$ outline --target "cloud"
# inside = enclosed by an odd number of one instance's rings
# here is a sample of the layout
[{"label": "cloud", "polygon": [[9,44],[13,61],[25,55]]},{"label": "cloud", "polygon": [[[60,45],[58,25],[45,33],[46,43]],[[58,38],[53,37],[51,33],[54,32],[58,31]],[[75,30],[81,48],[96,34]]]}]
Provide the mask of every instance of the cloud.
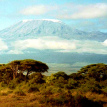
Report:
[{"label": "cloud", "polygon": [[[28,52],[29,48],[30,49],[44,50],[48,49],[49,50],[53,50],[55,52],[68,53],[66,52],[73,53],[73,52],[80,53],[87,53],[102,54],[107,54],[107,50],[106,48],[107,44],[107,40],[106,40],[103,42],[94,41],[86,40],[75,40],[69,39],[71,40],[64,39],[57,37],[53,36],[55,37],[50,36],[52,37],[47,36],[45,37],[41,37],[36,39],[32,39],[18,40],[14,42],[11,45],[12,49],[7,53],[19,54],[23,54],[24,52]],[[29,52],[33,52],[31,51],[29,51]]]},{"label": "cloud", "polygon": [[107,46],[107,38],[102,44],[105,46]]},{"label": "cloud", "polygon": [[47,13],[49,11],[47,7],[48,6],[42,5],[37,5],[35,6],[31,6],[27,8],[26,8],[20,12],[21,14],[28,15],[41,15]]},{"label": "cloud", "polygon": [[70,5],[67,7],[66,8],[67,11],[65,13],[61,14],[58,15],[59,18],[66,19],[91,19],[96,18],[107,17],[107,4],[105,3],[95,3],[97,4],[83,5],[78,5],[74,4]]},{"label": "cloud", "polygon": [[23,50],[19,50],[15,49],[17,50],[10,50],[6,53],[11,54],[25,54],[21,51]]},{"label": "cloud", "polygon": [[21,13],[25,15],[40,15],[46,13],[47,11],[46,7],[43,5],[39,5],[35,6],[32,6],[27,8],[23,10],[22,11]]},{"label": "cloud", "polygon": [[88,53],[101,54],[107,54],[107,50],[105,46],[104,48],[103,42],[94,41],[86,40],[73,40],[72,42],[76,45],[76,49],[72,50],[59,50],[59,52],[70,52],[83,53]]},{"label": "cloud", "polygon": [[61,50],[70,49],[71,50],[76,48],[75,44],[70,42],[69,40],[58,38],[60,37],[50,37],[46,36],[48,37],[44,37],[36,39],[32,39],[20,40],[14,42],[16,43],[12,44],[14,47],[14,48],[20,50],[18,49],[23,50],[30,48],[42,50],[47,49],[57,50]]},{"label": "cloud", "polygon": [[9,49],[8,48],[8,47],[2,39],[0,39],[0,51],[5,50]]},{"label": "cloud", "polygon": [[55,5],[54,6],[50,5],[36,5],[28,7],[20,11],[21,14],[26,15],[45,15],[43,14],[50,16],[51,16],[62,19],[91,19],[96,18],[107,17],[107,4],[105,3],[87,4],[89,5],[76,4],[72,4],[71,2],[71,4]]},{"label": "cloud", "polygon": [[77,44],[78,49],[76,50],[75,51],[79,53],[84,53],[82,52],[89,53],[102,54],[107,54],[107,50],[106,49],[102,44],[102,42],[94,41],[84,40],[86,41],[79,41]]}]

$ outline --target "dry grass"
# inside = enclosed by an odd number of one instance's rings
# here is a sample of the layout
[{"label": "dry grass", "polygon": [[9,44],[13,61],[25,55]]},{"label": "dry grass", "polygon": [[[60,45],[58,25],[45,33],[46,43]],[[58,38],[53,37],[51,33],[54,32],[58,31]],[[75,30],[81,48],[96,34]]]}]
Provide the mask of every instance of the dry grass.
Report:
[{"label": "dry grass", "polygon": [[41,106],[38,102],[38,98],[41,96],[37,95],[35,94],[37,93],[33,94],[35,93],[31,94],[27,93],[26,96],[18,96],[14,94],[10,94],[6,96],[0,96],[0,107],[41,107]]},{"label": "dry grass", "polygon": [[103,94],[100,94],[89,92],[88,92],[83,95],[90,99],[93,99],[95,101],[100,101],[107,102],[107,96]]},{"label": "dry grass", "polygon": [[[43,96],[43,95],[38,92],[34,93],[26,93],[26,96],[19,96],[15,94],[13,93],[15,92],[11,93],[10,93],[4,96],[2,95],[0,95],[0,107],[45,107],[45,105],[44,104],[40,104],[39,101]],[[89,92],[85,93],[82,95],[85,96],[90,99],[92,99],[96,101],[99,101],[97,100],[102,101],[103,101],[107,103],[107,97],[102,94],[98,94]],[[78,92],[77,92],[76,91],[71,94],[74,96],[78,94]],[[8,93],[8,91],[11,91],[7,89],[7,92],[6,90],[2,92]],[[52,97],[57,97],[55,94],[50,97],[54,96]],[[107,107],[106,103],[104,106],[105,107]]]},{"label": "dry grass", "polygon": [[[26,90],[22,90],[25,92],[25,95],[21,95],[15,94],[15,90],[16,92],[19,88],[17,90],[17,88],[14,90],[8,89],[10,88],[6,88],[1,90],[0,91],[0,107],[45,107],[47,106],[43,103],[40,103],[41,99],[46,96],[52,98],[57,98],[60,94],[61,96],[61,93],[57,93],[49,94],[48,96],[43,94],[42,91],[35,92],[29,93],[28,94]],[[80,95],[84,96],[89,99],[96,101],[101,101],[106,102],[104,105],[104,107],[107,107],[107,96],[106,96],[103,94],[92,93],[92,92],[83,93],[80,91],[74,90],[69,93],[72,94],[72,96]],[[68,93],[67,90],[63,90],[63,93]]]}]

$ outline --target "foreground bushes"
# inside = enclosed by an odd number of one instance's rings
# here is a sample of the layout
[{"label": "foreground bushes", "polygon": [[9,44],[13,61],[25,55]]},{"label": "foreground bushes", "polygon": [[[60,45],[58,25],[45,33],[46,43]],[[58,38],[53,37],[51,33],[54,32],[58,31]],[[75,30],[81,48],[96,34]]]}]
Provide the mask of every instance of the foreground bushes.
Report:
[{"label": "foreground bushes", "polygon": [[[24,96],[28,94],[33,93],[35,96],[35,93],[39,95],[41,97],[37,99],[39,103],[47,106],[48,107],[54,106],[59,107],[96,107],[102,107],[103,103],[100,101],[103,99],[97,100],[89,99],[85,97],[84,93],[90,92],[93,93],[102,94],[107,95],[107,90],[106,92],[107,86],[106,88],[107,80],[101,81],[100,82],[93,78],[84,77],[84,76],[79,74],[67,75],[67,74],[63,72],[60,72],[53,74],[50,76],[45,76],[40,73],[34,73],[30,75],[29,76],[27,79],[25,75],[19,74],[19,76],[15,79],[11,80],[8,84],[2,82],[1,86],[5,89],[6,88],[8,87],[15,95],[20,96]],[[79,92],[79,94],[77,94],[73,95],[73,92]]]},{"label": "foreground bushes", "polygon": [[76,95],[74,98],[73,96],[68,94],[69,95],[65,94],[61,94],[63,95],[60,95],[55,98],[49,98],[48,96],[44,96],[38,101],[42,104],[46,104],[47,107],[53,106],[54,104],[54,107],[56,106],[57,107],[103,107],[102,104],[102,103],[97,102],[87,99],[87,98],[80,95]]},{"label": "foreground bushes", "polygon": [[[72,90],[75,90],[73,89],[78,90],[82,92],[90,92],[88,91],[98,93],[100,93],[98,94],[102,93],[106,94],[107,93],[106,88],[107,90],[106,84],[107,86],[107,80],[106,80],[99,82],[97,81],[93,78],[89,78],[85,77],[80,79],[80,73],[78,78],[76,81],[76,75],[74,74],[72,75],[68,75],[63,72],[59,72],[54,74],[53,74],[50,76],[44,76],[40,73],[34,73],[30,75],[29,76],[26,82],[26,78],[24,75],[20,74],[19,73],[19,77],[16,77],[18,78],[12,80],[7,84],[3,82],[1,84],[2,87],[7,87],[7,86],[11,89],[15,89],[15,88],[20,85],[18,84],[24,85],[20,83],[22,83],[25,82],[25,84],[27,92],[34,92],[39,91],[39,88],[42,87],[44,91],[45,89],[46,91],[47,87],[54,86],[54,88],[50,90],[57,89],[55,90],[59,89]],[[74,77],[72,76],[74,75]]]}]

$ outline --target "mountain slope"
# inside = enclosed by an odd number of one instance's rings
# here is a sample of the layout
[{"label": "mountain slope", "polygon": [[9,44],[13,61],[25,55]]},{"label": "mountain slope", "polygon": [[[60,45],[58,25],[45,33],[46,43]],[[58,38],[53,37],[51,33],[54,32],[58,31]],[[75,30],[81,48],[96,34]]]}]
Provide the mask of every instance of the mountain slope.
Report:
[{"label": "mountain slope", "polygon": [[32,38],[37,38],[43,36],[56,36],[61,37],[67,39],[79,39],[79,40],[83,39],[101,41],[105,41],[103,40],[107,39],[107,35],[106,33],[98,32],[84,32],[76,29],[72,29],[71,27],[60,21],[58,20],[42,19],[40,20],[25,20],[21,21],[14,25],[1,31],[0,32],[0,38],[13,39],[17,39],[15,38],[19,39]]}]

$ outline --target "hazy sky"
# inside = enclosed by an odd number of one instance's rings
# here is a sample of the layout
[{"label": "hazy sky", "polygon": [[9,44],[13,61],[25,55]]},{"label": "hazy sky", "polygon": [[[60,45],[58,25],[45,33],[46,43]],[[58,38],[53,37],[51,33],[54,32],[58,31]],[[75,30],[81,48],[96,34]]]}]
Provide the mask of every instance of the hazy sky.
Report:
[{"label": "hazy sky", "polygon": [[92,30],[98,31],[98,30],[107,32],[107,0],[52,0],[54,1],[50,0],[0,0],[0,30],[1,30],[14,24],[22,20],[27,19],[58,19],[70,25],[71,27],[83,30],[90,31],[94,31]]}]

